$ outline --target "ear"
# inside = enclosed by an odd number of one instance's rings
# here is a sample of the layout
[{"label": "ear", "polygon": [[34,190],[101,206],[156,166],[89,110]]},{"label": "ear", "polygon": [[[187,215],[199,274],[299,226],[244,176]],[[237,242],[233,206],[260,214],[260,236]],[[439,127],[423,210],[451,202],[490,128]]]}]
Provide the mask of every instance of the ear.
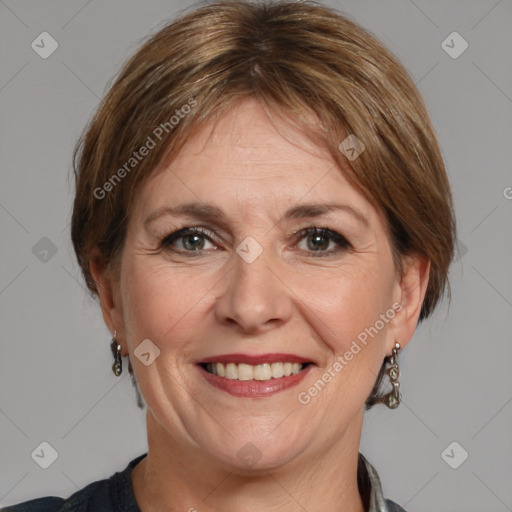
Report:
[{"label": "ear", "polygon": [[94,248],[89,259],[90,270],[98,292],[103,318],[105,323],[112,335],[117,331],[117,338],[123,349],[124,333],[123,327],[124,323],[122,319],[121,302],[119,298],[118,287],[118,283],[113,279],[106,266],[103,256],[98,248]]},{"label": "ear", "polygon": [[415,331],[428,284],[430,271],[430,261],[423,257],[418,255],[405,256],[404,267],[404,272],[397,282],[395,293],[398,302],[402,304],[402,308],[398,310],[394,318],[389,324],[390,338],[388,341],[387,354],[390,355],[396,339],[402,349],[406,346],[412,338]]}]

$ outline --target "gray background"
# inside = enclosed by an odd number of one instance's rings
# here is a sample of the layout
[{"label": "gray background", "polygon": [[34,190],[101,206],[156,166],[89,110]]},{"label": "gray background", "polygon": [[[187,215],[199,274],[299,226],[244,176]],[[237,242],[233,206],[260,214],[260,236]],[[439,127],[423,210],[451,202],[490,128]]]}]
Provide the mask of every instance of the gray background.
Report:
[{"label": "gray background", "polygon": [[[119,380],[112,374],[109,336],[98,307],[85,293],[70,244],[69,224],[73,182],[70,178],[71,148],[107,88],[107,83],[144,37],[192,3],[172,1],[28,1],[0,0],[1,77],[0,300],[1,329],[0,388],[0,506],[46,495],[68,496],[92,481],[110,476],[147,449],[144,411],[139,410],[126,368]],[[512,97],[512,4],[511,0],[453,1],[438,0],[342,1],[326,3],[339,8],[373,32],[402,60],[423,93],[437,133],[453,188],[462,258],[451,267],[453,299],[449,309],[446,300],[433,319],[421,326],[400,358],[402,405],[394,412],[382,406],[367,412],[361,449],[380,473],[385,495],[402,504],[409,512],[432,511],[497,512],[512,510],[512,320],[512,229]],[[45,440],[58,451],[58,459],[46,470],[35,463],[30,454]],[[57,51],[44,60],[30,46],[41,32],[48,31],[59,43]],[[453,60],[440,45],[455,30],[470,44],[464,54]],[[461,445],[449,453],[452,462],[460,460],[463,447],[470,456],[455,470],[440,455],[453,440]],[[41,252],[50,239],[58,252]]]}]

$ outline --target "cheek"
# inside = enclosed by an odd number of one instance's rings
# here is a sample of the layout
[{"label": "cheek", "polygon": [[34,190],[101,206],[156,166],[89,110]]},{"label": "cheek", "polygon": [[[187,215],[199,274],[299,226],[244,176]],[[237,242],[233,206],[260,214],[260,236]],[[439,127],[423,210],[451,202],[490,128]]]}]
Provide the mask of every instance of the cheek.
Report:
[{"label": "cheek", "polygon": [[341,273],[334,274],[319,287],[318,282],[309,281],[303,286],[307,288],[308,306],[315,311],[322,323],[329,328],[324,331],[329,334],[330,343],[335,352],[347,350],[347,346],[365,329],[373,325],[386,310],[391,297],[390,288],[384,278],[385,273],[381,271],[374,265],[347,265]]},{"label": "cheek", "polygon": [[184,335],[183,331],[193,318],[195,309],[200,307],[200,300],[205,291],[195,287],[193,279],[188,279],[186,272],[181,269],[175,269],[171,272],[168,265],[151,261],[151,258],[136,258],[126,263],[124,276],[122,276],[123,314],[128,333],[134,345],[147,337],[160,346],[165,339],[166,349],[179,344]]}]

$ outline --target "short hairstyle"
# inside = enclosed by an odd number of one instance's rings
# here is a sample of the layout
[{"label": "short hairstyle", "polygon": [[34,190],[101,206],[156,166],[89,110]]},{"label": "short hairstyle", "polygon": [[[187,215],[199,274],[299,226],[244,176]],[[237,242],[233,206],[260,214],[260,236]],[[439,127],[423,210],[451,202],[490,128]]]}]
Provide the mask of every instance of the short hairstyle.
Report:
[{"label": "short hairstyle", "polygon": [[[118,272],[131,206],[138,190],[154,173],[157,168],[172,158],[200,125],[229,111],[237,102],[249,97],[256,98],[267,111],[290,121],[314,142],[328,151],[347,180],[371,202],[384,219],[397,273],[403,273],[404,255],[417,254],[430,261],[429,280],[418,323],[430,316],[447,287],[449,297],[448,269],[454,255],[456,228],[451,192],[442,157],[426,107],[413,81],[394,55],[373,35],[343,14],[313,1],[260,1],[228,0],[205,5],[168,23],[147,39],[121,69],[77,143],[73,155],[76,189],[72,215],[71,237],[78,262],[90,293],[98,295],[90,268],[92,250],[98,248],[108,269],[114,276]],[[355,135],[366,147],[356,159],[348,158],[339,145],[350,135]],[[366,404],[368,410],[376,401],[386,362],[384,361],[373,391]]]}]

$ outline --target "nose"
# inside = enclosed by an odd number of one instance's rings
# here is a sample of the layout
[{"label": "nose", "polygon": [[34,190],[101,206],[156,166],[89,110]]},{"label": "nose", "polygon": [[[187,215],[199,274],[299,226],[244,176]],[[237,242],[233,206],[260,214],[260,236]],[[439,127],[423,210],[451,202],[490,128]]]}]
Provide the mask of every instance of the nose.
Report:
[{"label": "nose", "polygon": [[282,276],[279,275],[278,265],[271,261],[271,257],[266,256],[270,249],[266,249],[257,259],[249,263],[236,253],[234,253],[232,265],[222,283],[224,287],[220,296],[216,299],[215,310],[218,323],[236,328],[241,334],[246,333],[255,334],[279,327],[288,321],[292,312],[292,305],[291,292]]}]

